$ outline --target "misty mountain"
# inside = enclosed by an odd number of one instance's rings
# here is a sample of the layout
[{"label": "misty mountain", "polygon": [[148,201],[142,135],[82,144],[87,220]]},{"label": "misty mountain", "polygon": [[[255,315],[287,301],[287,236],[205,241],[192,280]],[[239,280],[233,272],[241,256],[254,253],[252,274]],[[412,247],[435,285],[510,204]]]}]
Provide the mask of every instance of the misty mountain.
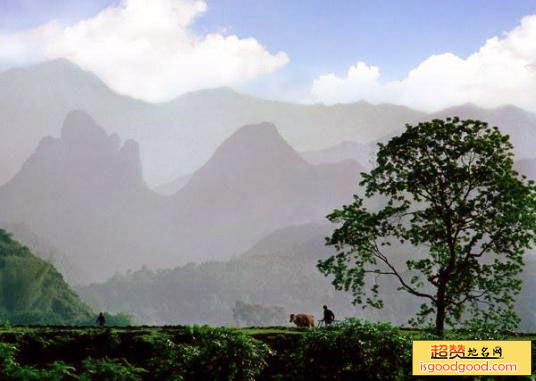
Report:
[{"label": "misty mountain", "polygon": [[359,174],[363,170],[355,161],[347,161],[335,164],[312,165],[306,162],[279,134],[275,126],[271,122],[242,127],[221,145],[207,163],[193,175],[187,185],[172,197],[176,224],[194,245],[190,249],[196,260],[222,259],[240,253],[264,236],[281,227],[296,224],[300,224],[324,218],[327,213],[345,201],[351,201]]},{"label": "misty mountain", "polygon": [[116,275],[105,283],[89,285],[78,290],[83,299],[97,309],[134,314],[139,321],[162,324],[185,323],[232,324],[232,308],[237,300],[253,304],[283,306],[287,311],[297,313],[301,312],[312,313],[320,319],[323,304],[330,305],[339,319],[346,316],[359,316],[371,319],[389,320],[400,323],[406,323],[409,316],[419,304],[394,292],[394,284],[386,284],[386,290],[390,293],[384,311],[364,310],[351,304],[351,294],[336,291],[330,283],[316,268],[317,260],[328,256],[333,252],[323,244],[332,227],[328,224],[314,224],[289,227],[276,231],[261,240],[237,258],[222,262],[208,262],[200,264],[190,264],[173,269],[156,271],[145,269],[123,275]]},{"label": "misty mountain", "polygon": [[374,144],[362,144],[355,142],[345,141],[337,145],[321,150],[317,150],[301,152],[302,157],[311,164],[335,163],[347,160],[354,160],[360,164],[363,168],[368,169],[372,168],[372,164],[376,158],[374,157],[375,149]]},{"label": "misty mountain", "polygon": [[15,177],[0,189],[0,224],[22,224],[37,236],[42,237],[68,256],[74,266],[85,270],[90,278],[98,277],[101,272],[115,271],[123,266],[127,257],[132,265],[145,263],[147,256],[161,239],[160,235],[149,234],[162,225],[160,198],[147,188],[142,177],[138,146],[134,141],[128,140],[121,145],[118,135],[109,135],[87,114],[81,111],[73,111],[65,118],[60,138],[47,137],[42,140],[35,152],[25,163]]},{"label": "misty mountain", "polygon": [[405,122],[410,122],[421,118],[425,114],[404,107],[389,105],[374,106],[364,102],[335,106],[294,104],[267,100],[240,94],[228,88],[205,90],[183,95],[169,102],[157,104],[150,104],[114,93],[99,78],[64,59],[60,59],[28,67],[11,69],[0,74],[0,129],[2,136],[0,143],[0,185],[11,178],[30,155],[43,137],[48,136],[59,137],[61,122],[72,109],[83,109],[93,116],[99,125],[105,126],[108,133],[116,133],[124,139],[134,139],[140,143],[144,171],[150,184],[170,182],[179,175],[190,174],[202,166],[220,144],[241,126],[267,120],[277,125],[282,137],[298,150],[322,149],[348,140],[365,142],[376,139],[398,128]]},{"label": "misty mountain", "polygon": [[[423,300],[397,290],[398,282],[392,277],[377,278],[385,308],[380,310],[363,309],[359,306],[352,306],[350,293],[336,291],[330,283],[331,279],[323,276],[316,268],[317,261],[333,254],[333,249],[325,246],[324,237],[329,236],[334,227],[325,223],[312,223],[307,225],[292,226],[278,230],[257,242],[254,246],[236,258],[227,261],[190,264],[172,269],[153,271],[147,268],[125,274],[118,274],[104,283],[97,283],[78,288],[79,293],[85,301],[96,309],[133,314],[139,322],[156,324],[203,323],[219,325],[232,323],[232,309],[237,300],[266,306],[275,305],[282,306],[287,312],[308,312],[320,316],[322,304],[327,304],[334,310],[338,318],[353,316],[374,320],[389,321],[395,324],[406,324],[418,309]],[[536,324],[536,310],[532,301],[532,291],[536,285],[536,260],[529,254],[526,258],[527,265],[522,275],[524,286],[517,305],[517,310],[522,319],[520,329],[525,332],[534,331]],[[415,254],[414,250],[409,249],[403,251],[397,267],[402,268],[406,259]],[[406,278],[412,277],[410,272],[404,272]]]},{"label": "misty mountain", "polygon": [[[534,152],[532,143],[536,137],[536,115],[513,106],[505,106],[494,109],[484,109],[471,104],[466,104],[460,106],[452,107],[434,114],[424,114],[412,121],[400,119],[398,126],[394,128],[390,128],[387,134],[374,138],[367,144],[341,139],[340,143],[322,149],[308,150],[301,152],[302,157],[312,164],[329,163],[334,163],[346,160],[356,160],[363,168],[370,169],[373,165],[377,142],[386,142],[392,137],[401,133],[406,122],[416,122],[439,118],[458,116],[463,119],[477,119],[488,122],[490,126],[498,126],[502,132],[510,135],[517,161],[534,157]],[[179,177],[169,183],[168,193],[172,190],[179,190],[182,186],[185,177]],[[378,115],[377,123],[382,123],[383,119]],[[354,105],[364,106],[363,101]],[[344,105],[335,105],[334,107],[341,107]],[[373,132],[370,136],[375,136]]]},{"label": "misty mountain", "polygon": [[[0,184],[4,183],[15,174],[25,160],[29,157],[43,137],[50,136],[60,137],[62,123],[68,113],[74,109],[85,109],[107,121],[115,121],[120,127],[136,116],[132,113],[145,115],[151,108],[148,104],[113,93],[96,75],[83,70],[64,59],[61,59],[29,67],[10,69],[0,74],[0,127],[3,137],[0,141]],[[115,115],[122,115],[119,119],[115,119]],[[106,114],[108,119],[102,118]]]},{"label": "misty mountain", "polygon": [[[343,161],[352,160],[356,162],[365,169],[370,169],[374,154],[374,144],[362,144],[354,142],[346,141],[337,145],[321,150],[317,150],[300,152],[300,156],[309,163],[314,165],[323,164],[338,163]],[[158,193],[164,195],[171,195],[182,189],[190,180],[192,176],[192,174],[175,177],[175,180],[162,184],[153,189]]]},{"label": "misty mountain", "polygon": [[186,175],[178,176],[175,180],[162,184],[158,186],[154,187],[154,191],[162,195],[166,195],[167,196],[172,195],[180,190],[188,183],[191,178],[192,174]]},{"label": "misty mountain", "polygon": [[267,123],[243,127],[225,141],[203,167],[193,174],[191,179],[182,190],[169,197],[161,196],[147,188],[143,179],[137,143],[129,139],[121,145],[118,135],[106,133],[86,112],[74,111],[64,121],[60,138],[45,137],[16,176],[0,189],[0,225],[22,224],[37,236],[45,238],[62,253],[66,253],[74,267],[84,269],[86,278],[78,281],[104,280],[114,273],[147,265],[153,268],[173,267],[191,261],[226,259],[239,254],[269,233],[285,226],[321,219],[335,207],[351,199],[361,167],[356,162],[348,161],[335,164],[310,165],[281,137],[273,124]]},{"label": "misty mountain", "polygon": [[462,119],[475,119],[485,121],[491,126],[498,126],[502,133],[510,135],[511,141],[514,146],[514,151],[516,155],[516,160],[534,157],[534,143],[536,140],[536,115],[511,105],[499,107],[494,109],[486,109],[478,107],[472,104],[465,104],[460,106],[448,108],[444,110],[432,115],[433,118],[444,118],[448,116],[458,116]]},{"label": "misty mountain", "polygon": [[274,123],[285,140],[298,151],[323,150],[347,141],[365,144],[398,133],[404,124],[437,117],[458,115],[464,118],[476,118],[485,120],[511,134],[518,153],[518,159],[532,157],[530,143],[536,128],[536,115],[511,106],[488,110],[469,105],[452,108],[433,114],[427,114],[404,107],[386,104],[372,105],[365,102],[327,106],[322,104],[308,105],[266,100],[238,93],[228,88],[209,89],[183,95],[169,102],[152,104],[117,94],[110,89],[96,76],[63,59],[27,67],[11,69],[0,73],[0,130],[3,134],[0,144],[0,185],[11,178],[30,155],[44,136],[59,137],[61,123],[72,109],[85,109],[109,133],[116,133],[123,138],[139,142],[145,179],[151,184],[167,184],[178,177],[191,174],[205,163],[220,144],[241,126],[266,121]]}]

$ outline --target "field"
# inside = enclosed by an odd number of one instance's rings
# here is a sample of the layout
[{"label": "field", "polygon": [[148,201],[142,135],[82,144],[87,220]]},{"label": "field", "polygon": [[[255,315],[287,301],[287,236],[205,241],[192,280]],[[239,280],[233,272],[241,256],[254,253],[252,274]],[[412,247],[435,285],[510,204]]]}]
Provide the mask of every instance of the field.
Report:
[{"label": "field", "polygon": [[[215,380],[356,379],[360,377],[378,379],[411,379],[411,340],[436,338],[433,334],[416,330],[402,330],[387,324],[355,321],[335,329],[301,329],[285,327],[219,328],[204,326],[170,326],[156,327],[146,326],[124,327],[22,326],[3,326],[0,330],[0,355],[2,364],[0,379],[13,380],[45,379],[50,380]],[[521,339],[536,340],[536,335],[502,335],[491,330],[446,333],[447,338],[468,339],[472,338]]]}]

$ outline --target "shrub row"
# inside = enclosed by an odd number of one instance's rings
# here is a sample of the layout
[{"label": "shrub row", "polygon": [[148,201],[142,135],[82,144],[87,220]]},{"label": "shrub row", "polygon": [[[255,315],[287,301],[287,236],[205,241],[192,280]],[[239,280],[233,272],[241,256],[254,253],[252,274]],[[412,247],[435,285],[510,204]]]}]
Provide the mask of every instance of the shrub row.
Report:
[{"label": "shrub row", "polygon": [[[245,380],[291,379],[296,380],[342,380],[365,379],[398,380],[411,378],[411,356],[412,340],[430,340],[438,337],[424,331],[404,332],[388,323],[375,323],[351,319],[337,327],[305,330],[302,335],[284,333],[251,336],[239,330],[204,326],[191,326],[175,330],[146,329],[129,331],[92,329],[73,331],[66,335],[51,330],[20,332],[0,332],[0,379],[5,380]],[[480,326],[463,331],[447,332],[445,339],[504,339],[505,335],[488,326]]]}]

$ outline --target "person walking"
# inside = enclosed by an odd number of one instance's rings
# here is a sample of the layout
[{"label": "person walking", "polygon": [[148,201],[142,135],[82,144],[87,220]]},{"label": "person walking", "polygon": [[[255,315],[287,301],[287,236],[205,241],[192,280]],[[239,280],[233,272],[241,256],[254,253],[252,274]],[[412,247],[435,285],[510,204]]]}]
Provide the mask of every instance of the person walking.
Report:
[{"label": "person walking", "polygon": [[106,322],[105,316],[104,316],[103,312],[100,312],[96,320],[96,323],[99,324],[100,327],[104,327],[104,326]]},{"label": "person walking", "polygon": [[331,325],[335,319],[335,316],[333,312],[325,305],[323,307],[323,321],[326,326]]}]

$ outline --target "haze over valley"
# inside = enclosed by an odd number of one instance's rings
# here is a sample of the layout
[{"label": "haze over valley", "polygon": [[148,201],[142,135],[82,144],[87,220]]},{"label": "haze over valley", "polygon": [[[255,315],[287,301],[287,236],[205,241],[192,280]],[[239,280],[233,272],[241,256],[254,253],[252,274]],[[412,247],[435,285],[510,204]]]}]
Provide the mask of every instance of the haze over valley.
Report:
[{"label": "haze over valley", "polygon": [[[322,243],[331,230],[324,217],[335,208],[352,201],[352,195],[358,192],[359,174],[373,167],[376,144],[400,132],[405,123],[455,115],[487,121],[512,136],[519,170],[533,178],[535,169],[532,142],[536,141],[536,115],[513,106],[485,109],[468,104],[429,114],[390,104],[374,105],[364,102],[332,105],[302,105],[262,99],[221,88],[190,93],[165,103],[147,103],[114,93],[96,76],[63,59],[23,68],[11,69],[0,74],[0,98],[4,107],[0,108],[1,150],[0,225],[58,267],[70,283],[78,286],[82,296],[99,309],[132,314],[141,322],[164,323],[195,321],[223,324],[232,320],[232,307],[237,300],[311,311],[326,300],[345,315],[364,313],[351,305],[348,295],[332,290],[329,280],[319,274],[315,263],[332,251]],[[368,316],[403,323],[416,307],[411,300],[394,298],[388,314]]]}]

